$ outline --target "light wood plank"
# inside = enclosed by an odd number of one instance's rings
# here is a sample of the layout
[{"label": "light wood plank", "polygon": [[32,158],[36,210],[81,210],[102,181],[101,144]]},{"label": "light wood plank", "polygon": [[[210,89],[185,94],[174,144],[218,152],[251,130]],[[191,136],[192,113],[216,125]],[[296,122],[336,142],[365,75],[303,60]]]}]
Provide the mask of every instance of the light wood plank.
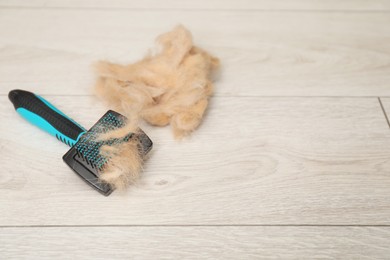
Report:
[{"label": "light wood plank", "polygon": [[390,254],[390,250],[388,245],[390,237],[390,228],[386,227],[56,227],[52,228],[10,228],[2,229],[0,233],[0,248],[3,259],[149,259],[387,259]]},{"label": "light wood plank", "polygon": [[[178,142],[173,139],[169,128],[143,127],[155,143],[154,149],[145,167],[145,171],[139,184],[124,194],[116,192],[107,198],[94,191],[69,170],[60,158],[68,149],[61,143],[31,126],[16,114],[5,97],[1,97],[0,110],[2,121],[0,128],[0,157],[2,161],[0,184],[1,225],[94,225],[117,224],[362,224],[369,225],[390,224],[390,159],[390,133],[377,99],[369,98],[214,98],[204,123],[188,140]],[[91,97],[46,97],[85,126],[91,126],[103,113],[105,109]]]},{"label": "light wood plank", "polygon": [[185,1],[175,0],[163,1],[151,0],[137,1],[115,0],[69,0],[65,1],[57,0],[31,0],[27,1],[19,0],[0,0],[0,7],[24,7],[47,8],[115,8],[142,9],[148,10],[153,9],[159,9],[168,10],[172,9],[193,10],[201,9],[204,10],[258,10],[300,10],[343,11],[349,10],[356,11],[377,11],[390,10],[390,5],[389,1],[383,0],[375,0],[371,1],[363,0],[345,0],[341,1],[333,0],[322,1],[302,0],[277,1],[271,0],[254,0],[234,1],[211,0]]},{"label": "light wood plank", "polygon": [[58,10],[0,9],[0,84],[0,94],[6,94],[10,89],[17,88],[33,89],[43,94],[89,95],[94,78],[89,64],[100,59],[108,59],[115,62],[126,63],[139,59],[153,43],[155,36],[168,30],[180,21],[193,32],[196,42],[222,59],[223,69],[216,87],[216,95],[227,96],[390,96],[388,84],[390,80],[390,25],[390,17],[389,13],[287,12],[249,12],[227,11],[212,12],[200,11],[185,12],[179,11],[154,11],[142,12],[127,10]]}]

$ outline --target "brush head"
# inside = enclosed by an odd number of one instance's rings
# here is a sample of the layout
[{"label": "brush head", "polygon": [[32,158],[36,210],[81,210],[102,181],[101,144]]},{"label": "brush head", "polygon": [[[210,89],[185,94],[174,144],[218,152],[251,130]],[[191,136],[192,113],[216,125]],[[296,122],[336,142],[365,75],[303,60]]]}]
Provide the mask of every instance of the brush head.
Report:
[{"label": "brush head", "polygon": [[132,138],[138,138],[140,146],[139,149],[143,157],[152,149],[152,142],[148,136],[141,130],[136,133],[129,133],[125,136],[120,138],[114,138],[107,140],[101,141],[96,138],[101,134],[123,127],[126,122],[126,117],[110,109],[90,130],[83,134],[75,145],[63,156],[63,160],[72,169],[84,180],[90,185],[101,193],[107,196],[113,191],[112,187],[108,184],[99,180],[100,173],[108,162],[110,158],[108,158],[100,154],[100,147],[104,145],[114,145],[129,141]]}]

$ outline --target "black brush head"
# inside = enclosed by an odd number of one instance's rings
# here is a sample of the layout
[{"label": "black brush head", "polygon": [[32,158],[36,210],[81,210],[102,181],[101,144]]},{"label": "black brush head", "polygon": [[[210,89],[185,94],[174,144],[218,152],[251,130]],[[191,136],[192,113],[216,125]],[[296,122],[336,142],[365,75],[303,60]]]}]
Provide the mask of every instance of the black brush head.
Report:
[{"label": "black brush head", "polygon": [[108,196],[114,190],[110,185],[99,180],[100,171],[103,169],[104,165],[108,162],[109,158],[102,156],[99,152],[100,147],[107,144],[110,145],[116,144],[128,141],[132,138],[138,138],[140,145],[140,149],[144,156],[152,149],[153,144],[149,137],[141,130],[136,134],[130,133],[122,138],[116,138],[97,142],[96,137],[100,134],[123,127],[126,121],[126,117],[110,109],[90,130],[82,135],[77,143],[63,156],[63,160],[72,169],[84,180],[91,186],[104,195]]}]

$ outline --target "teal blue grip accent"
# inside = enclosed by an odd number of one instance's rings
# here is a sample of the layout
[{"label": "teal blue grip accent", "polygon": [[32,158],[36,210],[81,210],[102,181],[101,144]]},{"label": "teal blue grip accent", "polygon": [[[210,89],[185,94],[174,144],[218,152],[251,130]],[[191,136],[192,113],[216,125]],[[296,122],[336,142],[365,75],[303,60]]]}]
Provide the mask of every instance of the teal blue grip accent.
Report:
[{"label": "teal blue grip accent", "polygon": [[10,91],[8,95],[10,100],[19,114],[26,119],[52,135],[62,142],[71,146],[79,139],[82,133],[86,132],[86,130],[51,104],[43,98],[24,90],[16,89]]},{"label": "teal blue grip accent", "polygon": [[38,95],[34,94],[35,96],[43,102],[50,108],[54,111],[66,118],[78,126],[86,132],[87,130],[72,119],[66,115],[61,111],[59,110],[53,105],[42,97]]},{"label": "teal blue grip accent", "polygon": [[[80,138],[85,132],[80,133],[76,140],[72,139],[65,135],[60,132],[48,122],[44,119],[36,114],[26,109],[20,107],[15,110],[24,118],[31,123],[37,126],[43,130],[54,136],[61,141],[68,144],[69,146],[73,146]],[[54,110],[62,115],[64,114],[56,109]],[[55,107],[51,106],[52,110],[53,108]],[[45,102],[46,104],[49,102]]]}]

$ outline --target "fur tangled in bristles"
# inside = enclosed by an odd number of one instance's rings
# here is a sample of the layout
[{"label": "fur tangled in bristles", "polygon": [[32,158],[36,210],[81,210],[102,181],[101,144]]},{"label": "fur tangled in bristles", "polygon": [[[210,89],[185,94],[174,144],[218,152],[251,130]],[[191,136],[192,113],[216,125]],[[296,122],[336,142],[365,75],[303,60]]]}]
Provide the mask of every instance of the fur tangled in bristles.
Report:
[{"label": "fur tangled in bristles", "polygon": [[173,30],[158,37],[156,42],[161,46],[161,51],[154,55],[150,54],[143,59],[135,63],[127,65],[122,65],[101,61],[95,65],[98,76],[96,87],[97,95],[108,102],[114,108],[128,116],[142,118],[152,125],[161,126],[171,124],[174,134],[178,138],[185,136],[198,127],[208,104],[208,100],[213,91],[213,87],[211,78],[212,74],[219,66],[219,60],[201,49],[193,45],[192,36],[190,32],[182,26],[177,26]]},{"label": "fur tangled in bristles", "polygon": [[143,164],[143,155],[141,151],[141,145],[137,136],[138,129],[134,125],[134,123],[127,123],[126,125],[118,129],[102,134],[97,137],[97,141],[103,141],[115,138],[122,138],[130,133],[134,133],[132,137],[128,141],[114,144],[112,145],[103,145],[100,149],[100,154],[108,158],[109,159],[99,176],[100,180],[109,184],[114,188],[121,190],[126,189],[129,185],[134,183],[138,180]]}]

